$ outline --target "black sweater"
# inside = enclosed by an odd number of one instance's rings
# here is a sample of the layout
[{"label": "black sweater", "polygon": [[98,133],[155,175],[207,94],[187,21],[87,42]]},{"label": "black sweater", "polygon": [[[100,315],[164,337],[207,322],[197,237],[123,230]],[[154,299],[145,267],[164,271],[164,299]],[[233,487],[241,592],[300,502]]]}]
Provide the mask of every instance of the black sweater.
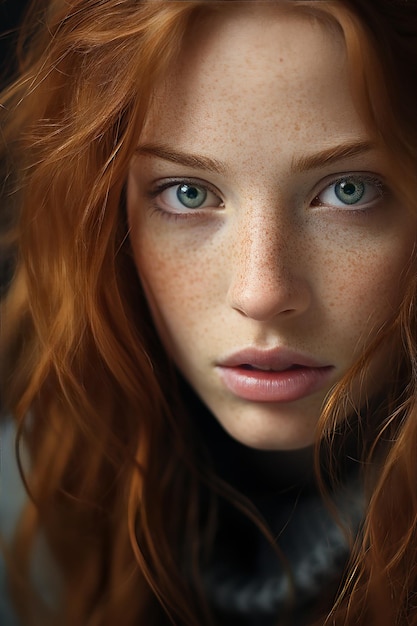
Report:
[{"label": "black sweater", "polygon": [[[195,397],[192,406],[217,473],[253,503],[270,529],[283,558],[279,557],[257,526],[225,499],[219,503],[218,528],[211,560],[205,567],[203,575],[206,593],[216,619],[216,626],[305,626],[329,609],[342,579],[349,555],[348,540],[322,500],[315,482],[311,449],[286,452],[255,451],[240,444],[229,437]],[[364,507],[363,491],[360,484],[359,465],[350,459],[345,465],[340,486],[330,494],[342,520],[356,535],[360,528]],[[340,452],[346,462],[347,454],[346,449]]]}]

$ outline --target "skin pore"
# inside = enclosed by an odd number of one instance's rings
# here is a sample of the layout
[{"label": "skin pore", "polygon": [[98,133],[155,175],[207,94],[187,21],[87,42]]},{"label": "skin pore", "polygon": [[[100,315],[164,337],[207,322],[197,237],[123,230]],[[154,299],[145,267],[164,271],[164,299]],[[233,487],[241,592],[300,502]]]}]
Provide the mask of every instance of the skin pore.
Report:
[{"label": "skin pore", "polygon": [[[311,445],[324,398],[398,308],[402,295],[402,274],[410,259],[415,239],[415,221],[390,190],[388,159],[371,138],[352,102],[342,35],[336,30],[304,15],[262,3],[248,3],[202,20],[190,33],[179,60],[167,78],[156,87],[153,105],[129,171],[127,205],[131,240],[135,261],[161,341],[182,373],[231,436],[253,449],[292,450]],[[389,372],[389,348],[376,352],[363,385],[368,395],[378,392]]]}]

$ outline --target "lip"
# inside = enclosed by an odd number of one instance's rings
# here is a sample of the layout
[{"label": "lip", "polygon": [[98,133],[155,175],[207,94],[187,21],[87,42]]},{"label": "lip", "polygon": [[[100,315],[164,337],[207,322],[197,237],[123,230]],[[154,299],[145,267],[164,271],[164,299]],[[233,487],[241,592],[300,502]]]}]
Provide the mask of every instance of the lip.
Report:
[{"label": "lip", "polygon": [[284,348],[265,350],[250,348],[235,353],[220,361],[216,367],[219,375],[225,387],[236,396],[242,399],[255,402],[265,402],[286,403],[295,401],[308,396],[328,385],[334,366],[321,363],[312,357]]}]

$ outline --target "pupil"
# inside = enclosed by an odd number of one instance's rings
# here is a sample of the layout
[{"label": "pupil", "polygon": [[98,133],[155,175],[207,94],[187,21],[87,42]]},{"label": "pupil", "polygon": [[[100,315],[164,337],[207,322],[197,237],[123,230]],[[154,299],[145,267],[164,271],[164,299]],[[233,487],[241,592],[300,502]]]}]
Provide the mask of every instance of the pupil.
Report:
[{"label": "pupil", "polygon": [[345,180],[337,184],[335,188],[335,193],[339,200],[347,204],[355,204],[361,200],[365,193],[365,184],[360,180]]},{"label": "pupil", "polygon": [[183,186],[181,190],[189,199],[195,199],[198,195],[198,191],[195,187],[191,187]]},{"label": "pupil", "polygon": [[177,192],[177,196],[179,200],[182,204],[188,208],[199,208],[203,204],[207,197],[207,193],[204,188],[200,188],[194,185],[183,184],[178,187]]},{"label": "pupil", "polygon": [[348,195],[352,195],[355,193],[356,189],[354,184],[352,183],[344,183],[346,184],[342,185],[343,192]]}]

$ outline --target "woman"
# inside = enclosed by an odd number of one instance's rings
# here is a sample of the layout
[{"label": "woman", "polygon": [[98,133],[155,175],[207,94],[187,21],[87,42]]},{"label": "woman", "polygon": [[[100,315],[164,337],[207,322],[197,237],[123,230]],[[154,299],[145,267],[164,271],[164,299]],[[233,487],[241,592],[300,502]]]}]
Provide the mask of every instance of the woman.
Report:
[{"label": "woman", "polygon": [[[16,273],[4,302],[2,342],[4,406],[17,423],[17,437],[29,458],[22,471],[29,496],[12,542],[4,547],[16,607],[24,624],[242,624],[417,624],[413,597],[417,589],[415,561],[417,504],[414,491],[416,464],[415,352],[416,128],[415,120],[417,7],[411,2],[322,1],[246,2],[92,2],[53,2],[29,23],[45,22],[47,27],[27,34],[20,77],[3,96],[7,201],[11,216],[6,243],[15,237]],[[48,599],[33,581],[34,546],[41,536],[60,582],[58,592]]]}]

